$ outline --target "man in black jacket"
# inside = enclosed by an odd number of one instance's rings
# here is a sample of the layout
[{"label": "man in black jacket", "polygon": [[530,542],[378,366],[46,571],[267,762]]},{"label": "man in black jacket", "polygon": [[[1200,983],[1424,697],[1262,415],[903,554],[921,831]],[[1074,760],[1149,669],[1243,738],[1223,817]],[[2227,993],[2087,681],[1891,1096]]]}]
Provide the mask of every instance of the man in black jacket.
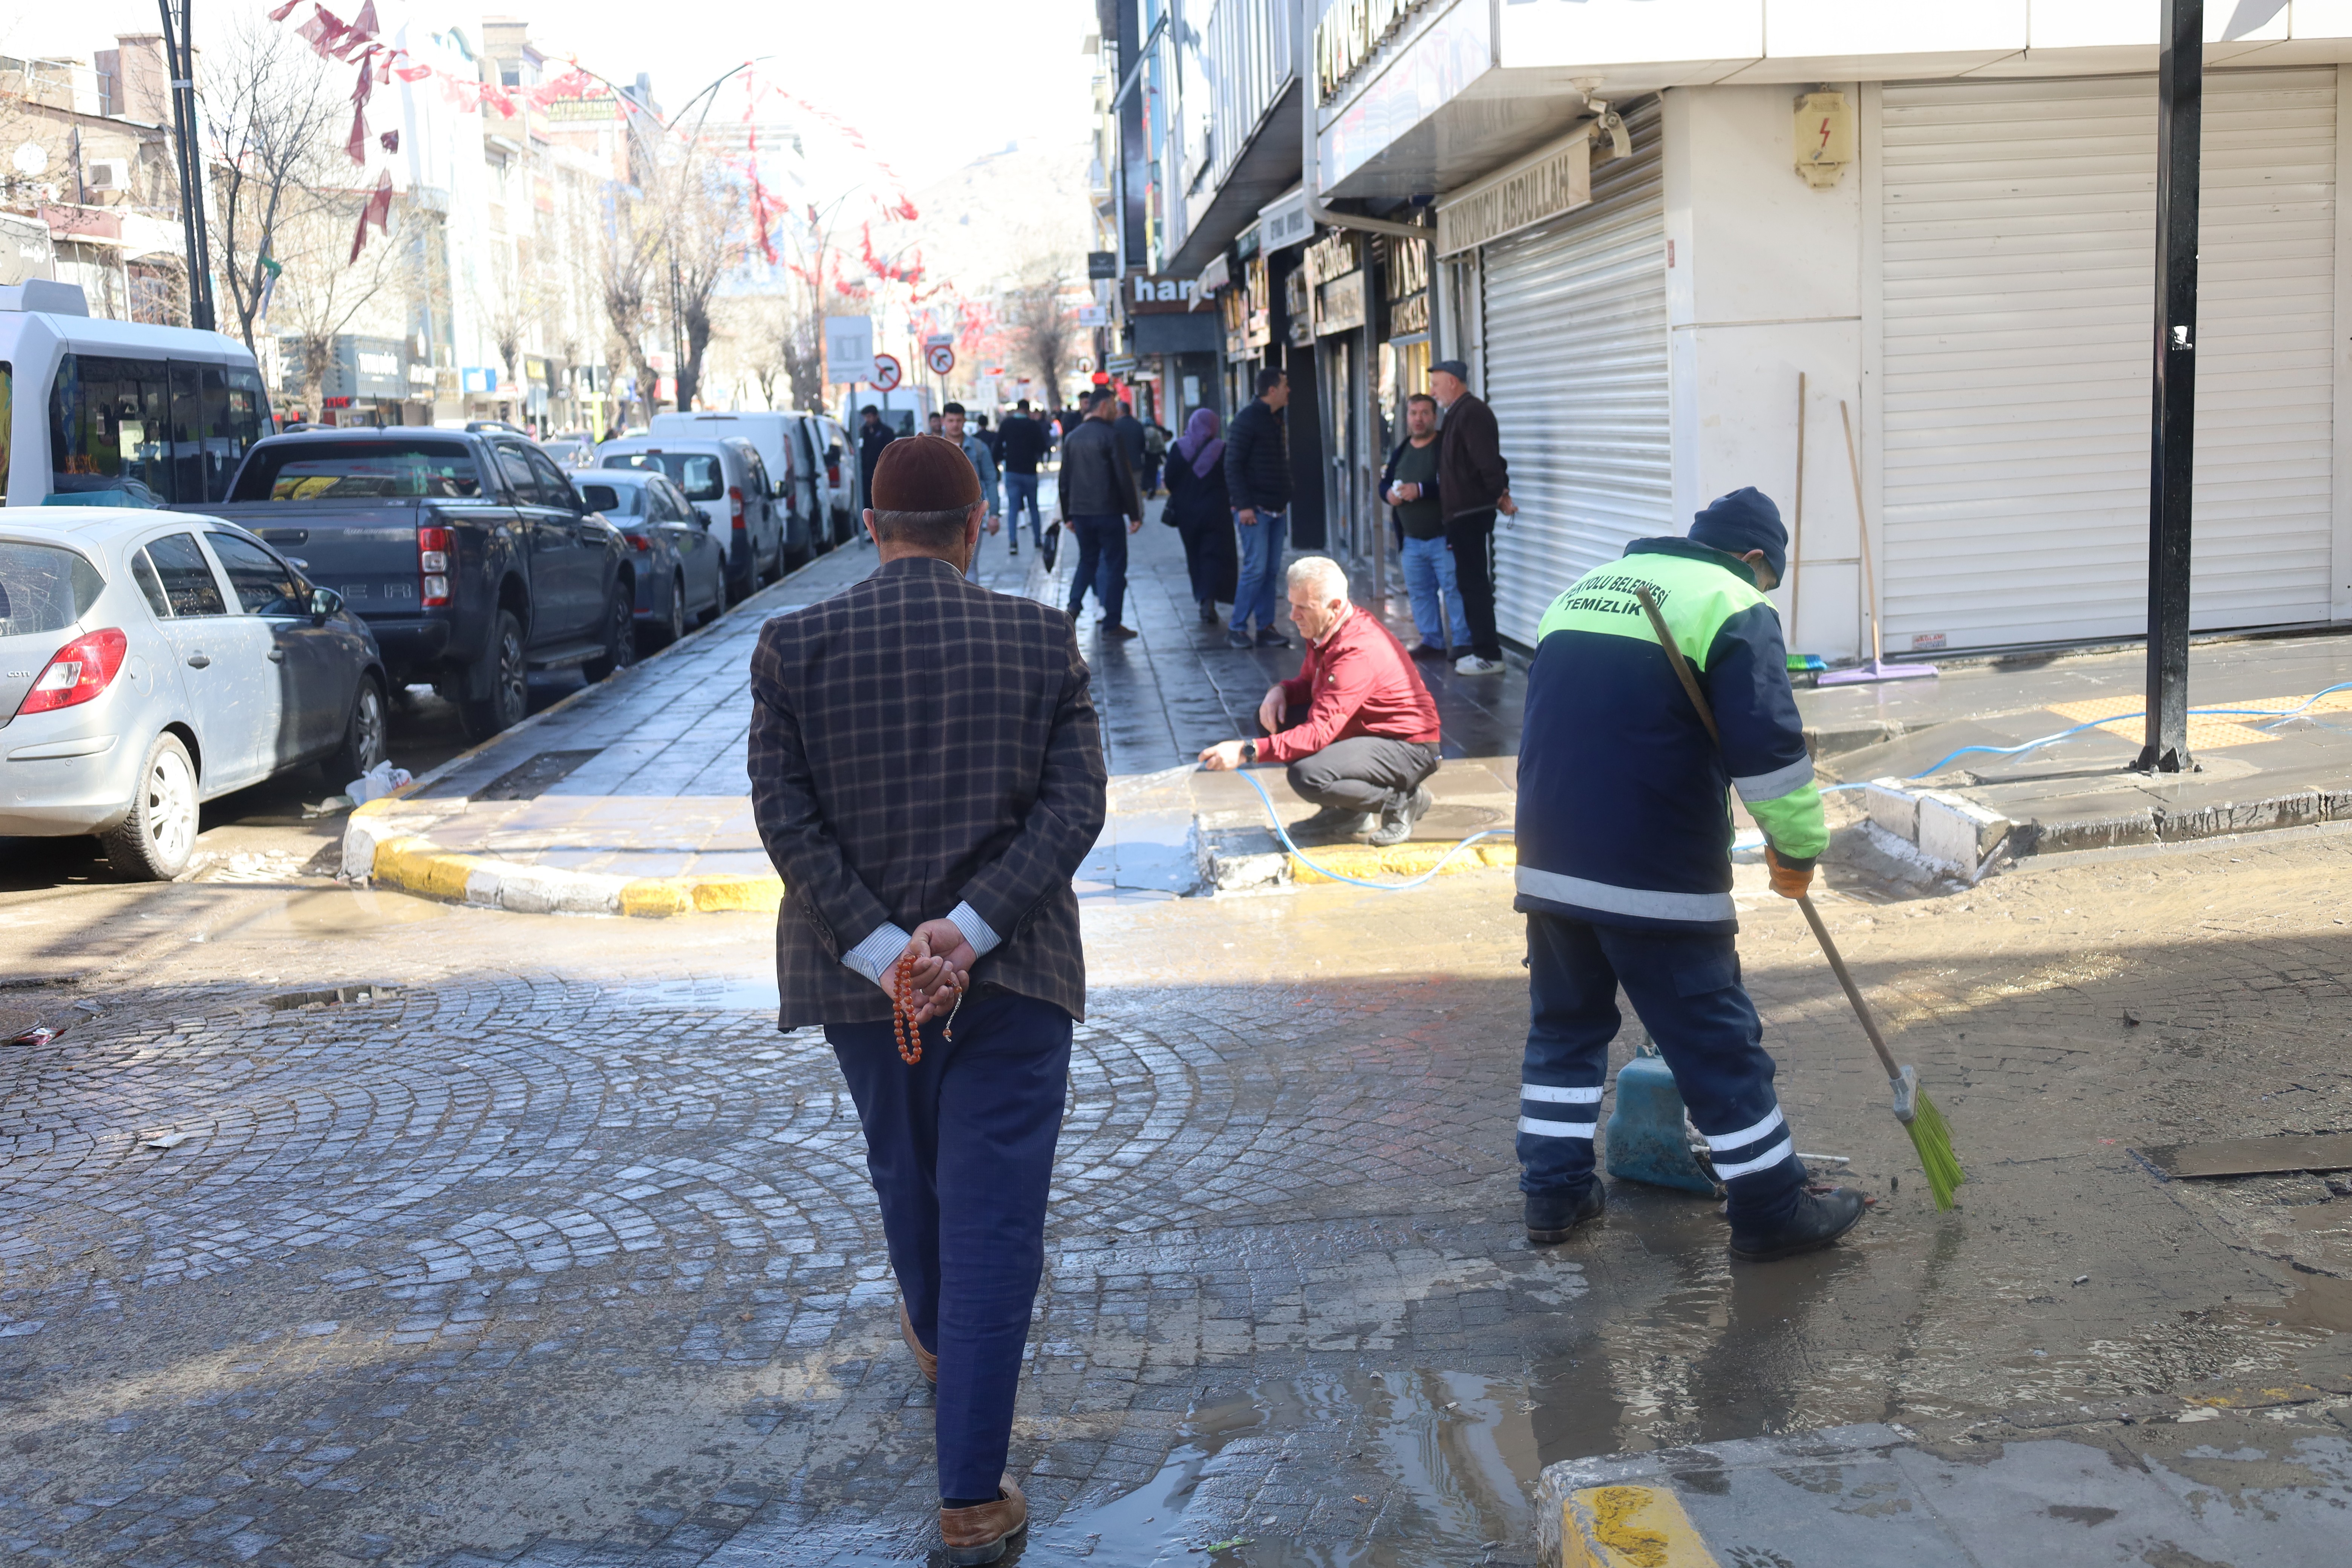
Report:
[{"label": "man in black jacket", "polygon": [[1500,452],[1497,423],[1489,406],[1467,390],[1468,367],[1463,361],[1447,359],[1432,366],[1431,387],[1444,411],[1438,468],[1446,536],[1469,628],[1470,651],[1456,661],[1455,672],[1464,675],[1499,674],[1504,668],[1496,616],[1493,569],[1493,536],[1496,514],[1514,515],[1517,510],[1508,491],[1507,464]]},{"label": "man in black jacket", "polygon": [[[1232,647],[1287,647],[1290,641],[1275,627],[1293,484],[1286,424],[1282,417],[1290,392],[1284,371],[1270,366],[1258,373],[1256,398],[1235,417],[1228,433],[1223,458],[1228,489],[1239,531],[1242,561],[1237,597],[1226,638]],[[1244,626],[1254,615],[1257,626],[1255,643]]]},{"label": "man in black jacket", "polygon": [[1024,505],[1030,516],[1033,539],[1049,572],[1053,569],[1059,533],[1045,531],[1037,499],[1038,464],[1053,448],[1052,434],[1044,423],[1032,416],[1028,399],[1018,401],[1014,413],[1004,419],[999,432],[1004,488],[1005,520],[1015,553],[1022,511]]},{"label": "man in black jacket", "polygon": [[884,421],[877,405],[867,405],[861,409],[861,426],[858,440],[861,486],[858,500],[860,508],[870,506],[874,472],[884,449],[895,437],[895,431]]},{"label": "man in black jacket", "polygon": [[1081,554],[1073,574],[1068,612],[1074,622],[1079,614],[1087,589],[1092,585],[1102,611],[1101,636],[1122,640],[1139,635],[1120,623],[1127,584],[1128,537],[1141,528],[1143,510],[1136,475],[1111,424],[1119,405],[1115,394],[1106,391],[1097,395],[1077,427],[1064,442],[1057,498],[1065,527],[1076,535]]}]

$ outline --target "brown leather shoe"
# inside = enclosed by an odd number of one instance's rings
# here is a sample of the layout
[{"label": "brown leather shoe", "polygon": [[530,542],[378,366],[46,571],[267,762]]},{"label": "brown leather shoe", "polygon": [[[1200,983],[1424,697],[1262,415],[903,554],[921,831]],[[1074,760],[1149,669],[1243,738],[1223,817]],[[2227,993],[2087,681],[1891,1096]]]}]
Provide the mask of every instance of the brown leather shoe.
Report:
[{"label": "brown leather shoe", "polygon": [[1008,1472],[1002,1479],[998,1500],[975,1507],[940,1510],[940,1525],[948,1563],[961,1565],[993,1563],[1002,1558],[1009,1542],[1026,1529],[1026,1500]]},{"label": "brown leather shoe", "polygon": [[919,1341],[903,1300],[901,1306],[901,1322],[903,1338],[914,1354],[920,1369],[928,1383],[936,1387],[938,1377],[938,1359],[935,1353],[925,1349]]}]

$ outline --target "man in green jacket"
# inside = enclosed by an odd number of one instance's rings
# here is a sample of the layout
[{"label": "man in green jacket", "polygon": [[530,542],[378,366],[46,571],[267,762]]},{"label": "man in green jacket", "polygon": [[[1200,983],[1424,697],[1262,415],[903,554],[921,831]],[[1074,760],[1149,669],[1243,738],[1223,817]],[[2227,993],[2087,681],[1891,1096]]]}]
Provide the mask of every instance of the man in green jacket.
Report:
[{"label": "man in green jacket", "polygon": [[[1726,1189],[1734,1258],[1758,1262],[1828,1246],[1860,1219],[1864,1202],[1852,1191],[1811,1192],[1772,1087],[1774,1066],[1740,975],[1728,849],[1734,834],[1727,797],[1735,787],[1765,836],[1775,892],[1802,896],[1829,838],[1792,692],[1777,612],[1767,595],[1783,571],[1787,536],[1772,501],[1745,488],[1701,510],[1685,538],[1643,539],[1559,595],[1542,620],[1528,677],[1519,766],[1516,908],[1528,916],[1531,1021],[1523,1067],[1518,1144],[1529,1238],[1554,1243],[1603,1210],[1593,1145],[1621,985],[1665,1058]],[[1707,698],[1721,739],[1718,746],[1682,685],[1635,592],[1646,586]]]}]

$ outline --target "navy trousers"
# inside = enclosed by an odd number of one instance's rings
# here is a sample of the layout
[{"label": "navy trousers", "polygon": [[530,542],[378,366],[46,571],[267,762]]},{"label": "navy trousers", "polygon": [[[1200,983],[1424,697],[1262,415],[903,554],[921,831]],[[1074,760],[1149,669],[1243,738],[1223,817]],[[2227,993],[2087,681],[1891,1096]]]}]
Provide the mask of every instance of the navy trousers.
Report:
[{"label": "navy trousers", "polygon": [[1129,532],[1124,517],[1076,515],[1069,520],[1081,551],[1071,577],[1068,613],[1075,617],[1080,612],[1087,588],[1094,590],[1106,624],[1120,625],[1127,585]]},{"label": "navy trousers", "polygon": [[1064,1113],[1073,1021],[1061,1008],[1033,999],[995,992],[966,1000],[949,1042],[937,1017],[922,1027],[922,1060],[910,1067],[899,1058],[889,1022],[827,1026],[825,1030],[858,1111],[892,1266],[918,1339],[939,1357],[935,1422],[940,1492],[943,1498],[993,1499],[1004,1471],[1019,1379],[1043,1261],[1043,1232],[1056,1141]]},{"label": "navy trousers", "polygon": [[1532,1016],[1525,1052],[1517,1147],[1524,1191],[1582,1190],[1594,1177],[1594,1139],[1611,1044],[1622,1022],[1615,997],[1621,985],[1673,1073],[1693,1123],[1707,1141],[1717,1174],[1727,1184],[1728,1216],[1736,1229],[1771,1225],[1790,1213],[1806,1180],[1773,1091],[1774,1063],[1760,1043],[1760,1020],[1744,990],[1733,936],[1615,927],[1532,912],[1528,917]]}]

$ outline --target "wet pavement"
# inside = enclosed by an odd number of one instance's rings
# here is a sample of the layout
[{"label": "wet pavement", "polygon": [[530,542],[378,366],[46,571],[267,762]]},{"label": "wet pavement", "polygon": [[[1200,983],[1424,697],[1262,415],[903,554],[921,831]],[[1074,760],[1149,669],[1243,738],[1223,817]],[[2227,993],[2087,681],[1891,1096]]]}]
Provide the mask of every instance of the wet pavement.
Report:
[{"label": "wet pavement", "polygon": [[[1930,1206],[1862,1039],[1792,914],[1752,908],[1742,947],[1801,1148],[1836,1155],[1879,1204],[1850,1245],[1778,1267],[1733,1269],[1706,1200],[1616,1186],[1606,1224],[1564,1247],[1530,1248],[1517,1229],[1511,1141],[1525,984],[1506,877],[1476,872],[1401,895],[1309,887],[1281,898],[1099,902],[1086,913],[1094,997],[1078,1040],[1015,1459],[1037,1511],[1024,1561],[1405,1565],[1537,1562],[1545,1465],[1889,1422],[1938,1444],[2037,1416],[2346,1371],[2337,1334],[2352,1323],[2352,1189],[2315,1175],[2161,1184],[2133,1145],[2344,1125],[2352,1085],[2340,1048],[2352,931],[2339,922],[2343,837],[2318,833],[2027,869],[1964,896],[1826,906],[1857,973],[1954,1124],[1970,1177],[1955,1215]],[[164,1563],[885,1563],[930,1554],[928,1394],[903,1348],[854,1117],[819,1037],[772,1030],[765,919],[550,921],[293,879],[0,895],[0,1010],[69,1024],[54,1044],[9,1048],[0,1260],[0,1545],[29,1561]]]}]

